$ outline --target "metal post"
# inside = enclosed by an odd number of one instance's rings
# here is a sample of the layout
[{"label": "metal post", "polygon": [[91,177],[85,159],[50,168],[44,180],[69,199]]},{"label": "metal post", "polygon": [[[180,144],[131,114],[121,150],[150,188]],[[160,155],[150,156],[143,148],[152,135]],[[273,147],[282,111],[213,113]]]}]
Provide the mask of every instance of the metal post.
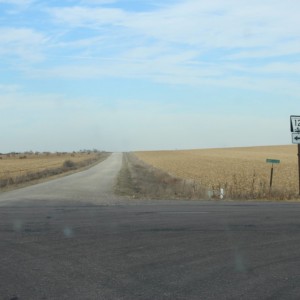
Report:
[{"label": "metal post", "polygon": [[298,166],[299,180],[299,197],[300,195],[300,144],[298,144]]},{"label": "metal post", "polygon": [[273,163],[272,165],[271,171],[270,182],[270,191],[272,187],[273,175]]}]

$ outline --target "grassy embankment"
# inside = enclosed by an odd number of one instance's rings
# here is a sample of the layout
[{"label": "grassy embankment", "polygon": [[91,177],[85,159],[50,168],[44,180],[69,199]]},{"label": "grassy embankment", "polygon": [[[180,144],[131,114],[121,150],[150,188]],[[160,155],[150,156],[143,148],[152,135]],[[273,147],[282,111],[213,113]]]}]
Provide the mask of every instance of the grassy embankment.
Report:
[{"label": "grassy embankment", "polygon": [[125,153],[123,157],[123,166],[117,179],[116,190],[117,194],[124,196],[124,195],[139,199],[164,199],[168,200],[175,199],[202,199],[205,195],[205,190],[202,188],[192,180],[178,178],[167,173],[163,170],[154,167],[137,158],[137,156],[132,153]]}]

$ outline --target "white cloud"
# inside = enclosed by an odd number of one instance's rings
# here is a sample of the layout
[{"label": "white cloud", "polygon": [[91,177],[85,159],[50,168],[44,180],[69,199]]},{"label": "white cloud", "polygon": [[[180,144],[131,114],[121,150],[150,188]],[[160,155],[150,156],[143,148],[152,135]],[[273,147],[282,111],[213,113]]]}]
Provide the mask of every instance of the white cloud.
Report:
[{"label": "white cloud", "polygon": [[11,84],[3,85],[5,84],[0,84],[0,96],[3,93],[14,93],[20,90],[21,88],[21,86],[15,84]]},{"label": "white cloud", "polygon": [[[258,1],[248,1],[222,0],[202,1],[188,0],[162,6],[151,11],[143,12],[129,12],[124,8],[92,8],[87,5],[83,6],[50,8],[48,11],[57,23],[67,25],[70,31],[76,31],[80,27],[93,30],[93,36],[88,38],[79,37],[66,42],[58,43],[59,47],[67,49],[84,49],[77,57],[88,60],[85,66],[60,66],[62,74],[73,73],[77,74],[80,72],[68,72],[68,70],[82,69],[81,76],[87,75],[101,76],[103,70],[110,76],[121,76],[125,75],[144,76],[155,79],[174,76],[174,82],[178,83],[179,76],[184,78],[188,72],[191,77],[196,77],[210,79],[215,76],[223,76],[224,79],[233,72],[239,69],[244,72],[243,77],[247,72],[247,66],[252,59],[276,58],[283,55],[299,54],[300,44],[298,30],[300,23],[296,8],[300,8],[300,3],[295,0],[289,0],[288,5],[278,0],[269,3]],[[99,71],[94,70],[94,67],[89,65],[89,58],[98,61],[97,67]],[[116,63],[106,64],[109,60]],[[98,2],[103,5],[103,0]],[[104,64],[98,63],[102,60]]]},{"label": "white cloud", "polygon": [[[300,24],[296,8],[300,9],[300,2],[289,0],[290,7],[284,2],[276,0],[269,4],[258,1],[239,1],[239,5],[235,0],[220,1],[216,0],[203,2],[190,0],[162,7],[153,11],[132,13],[120,8],[93,8],[86,6],[81,6],[49,9],[49,11],[55,20],[73,27],[80,26],[99,28],[105,25],[116,26],[121,30],[129,30],[133,33],[143,36],[152,37],[160,41],[205,47],[209,49],[210,47],[233,48],[263,47],[270,46],[270,43],[277,43],[283,39],[288,43],[287,38],[298,37],[298,28]],[[290,9],[293,5],[295,9]]]},{"label": "white cloud", "polygon": [[[74,79],[105,78],[143,78],[158,82],[199,86],[230,87],[273,91],[286,86],[294,96],[298,91],[296,81],[286,80],[287,76],[299,75],[298,64],[284,62],[283,56],[299,54],[300,42],[298,31],[300,23],[297,12],[300,5],[296,0],[285,2],[274,0],[272,4],[256,0],[252,1],[219,0],[205,1],[186,0],[158,6],[153,10],[141,12],[126,11],[121,2],[106,0],[86,0],[78,2],[77,6],[48,7],[47,11],[55,23],[55,30],[40,32],[32,28],[0,28],[0,54],[8,56],[15,55],[30,61],[41,59],[44,48],[48,51],[48,66],[21,68],[29,78],[53,78]],[[104,8],[107,2],[118,8]],[[261,61],[252,65],[252,59]],[[98,4],[100,7],[91,7],[90,4]],[[272,57],[274,62],[265,62]],[[47,36],[55,37],[48,41]]]},{"label": "white cloud", "polygon": [[263,74],[267,74],[274,77],[278,77],[284,74],[286,76],[290,75],[290,82],[293,77],[295,79],[294,80],[298,82],[298,77],[294,77],[295,75],[299,76],[300,74],[300,61],[296,61],[298,62],[279,62],[269,63],[259,67],[256,67],[248,68],[248,72],[250,73]]},{"label": "white cloud", "polygon": [[37,61],[42,59],[42,52],[41,50],[46,41],[46,39],[44,35],[31,29],[25,28],[0,28],[0,55],[4,56],[5,55],[10,57],[13,56],[17,56],[27,61]]},{"label": "white cloud", "polygon": [[114,3],[118,2],[118,0],[82,0],[81,3],[85,5],[88,4],[101,5],[105,4]]},{"label": "white cloud", "polygon": [[34,30],[25,28],[2,28],[4,27],[0,28],[0,42],[3,43],[9,43],[7,44],[14,43],[18,43],[22,44],[29,43],[34,44],[41,43],[43,40],[43,36],[39,33],[35,32]]},{"label": "white cloud", "polygon": [[[271,5],[267,5],[259,1],[239,1],[238,6],[236,1],[230,0],[226,1],[184,1],[159,11],[138,14],[133,18],[129,19],[127,25],[133,29],[161,40],[210,48],[212,47],[231,48],[242,47],[242,48],[267,46],[282,39],[286,40],[289,36],[298,36],[298,29],[300,22],[297,13],[287,8],[286,4],[279,1],[273,1]],[[292,2],[300,9],[300,3]]]},{"label": "white cloud", "polygon": [[0,0],[0,3],[10,4],[13,5],[22,6],[26,6],[33,3],[34,2],[36,1],[34,0]]},{"label": "white cloud", "polygon": [[126,15],[126,13],[119,9],[101,8],[92,8],[77,6],[73,7],[57,8],[52,8],[48,10],[55,20],[60,23],[65,23],[71,26],[85,27],[84,26],[95,28],[98,28],[103,25],[107,24],[111,25],[120,25],[119,23],[123,20]]},{"label": "white cloud", "polygon": [[[35,6],[31,0],[0,1],[17,7],[0,5],[8,9],[21,10],[21,5],[29,5],[28,10],[21,11],[19,15],[11,15],[7,12],[2,12],[1,16],[6,27],[0,27],[0,38],[1,74],[8,84],[0,83],[1,126],[7,129],[2,145],[18,148],[54,150],[57,146],[70,149],[92,147],[119,150],[204,147],[215,146],[283,143],[289,137],[288,128],[287,114],[298,108],[300,89],[298,82],[300,65],[298,57],[300,51],[299,16],[300,2],[296,0],[278,1],[214,0],[206,1],[192,0],[168,1],[144,10],[142,5],[135,10],[126,5],[127,1],[92,0],[64,1],[55,7],[57,1],[40,2]],[[131,92],[141,105],[130,105],[124,99],[131,98]],[[246,121],[254,127],[246,127],[247,135],[242,134],[244,129],[239,124]],[[180,106],[177,110],[162,104],[166,102]],[[212,118],[218,118],[218,124],[210,126]],[[269,116],[276,105],[275,118]],[[270,130],[271,134],[266,135],[261,132]],[[26,84],[26,92],[19,87]],[[112,101],[112,108],[104,104]],[[218,135],[222,124],[222,134]]]}]

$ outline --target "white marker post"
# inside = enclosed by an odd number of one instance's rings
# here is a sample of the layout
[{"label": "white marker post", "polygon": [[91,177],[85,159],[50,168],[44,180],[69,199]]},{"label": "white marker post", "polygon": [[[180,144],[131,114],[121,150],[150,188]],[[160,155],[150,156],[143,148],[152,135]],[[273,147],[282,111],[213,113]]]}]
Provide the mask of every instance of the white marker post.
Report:
[{"label": "white marker post", "polygon": [[293,115],[291,116],[290,117],[290,126],[292,134],[292,143],[294,144],[298,144],[298,164],[299,182],[299,197],[300,195],[300,116],[297,116]]},{"label": "white marker post", "polygon": [[224,196],[225,193],[223,188],[220,188],[220,198],[221,200],[225,197]]}]

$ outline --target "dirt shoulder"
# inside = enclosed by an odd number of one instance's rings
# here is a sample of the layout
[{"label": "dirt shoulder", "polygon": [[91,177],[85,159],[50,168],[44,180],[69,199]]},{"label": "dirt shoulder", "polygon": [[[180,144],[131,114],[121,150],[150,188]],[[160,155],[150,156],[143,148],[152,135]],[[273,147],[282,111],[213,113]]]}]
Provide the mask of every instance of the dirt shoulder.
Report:
[{"label": "dirt shoulder", "polygon": [[115,192],[119,195],[124,196],[128,196],[132,198],[145,199],[203,199],[206,195],[206,191],[195,182],[191,180],[186,180],[175,177],[159,169],[153,167],[140,160],[132,153],[124,153],[123,158],[123,163],[122,168],[118,176],[115,188]]}]

